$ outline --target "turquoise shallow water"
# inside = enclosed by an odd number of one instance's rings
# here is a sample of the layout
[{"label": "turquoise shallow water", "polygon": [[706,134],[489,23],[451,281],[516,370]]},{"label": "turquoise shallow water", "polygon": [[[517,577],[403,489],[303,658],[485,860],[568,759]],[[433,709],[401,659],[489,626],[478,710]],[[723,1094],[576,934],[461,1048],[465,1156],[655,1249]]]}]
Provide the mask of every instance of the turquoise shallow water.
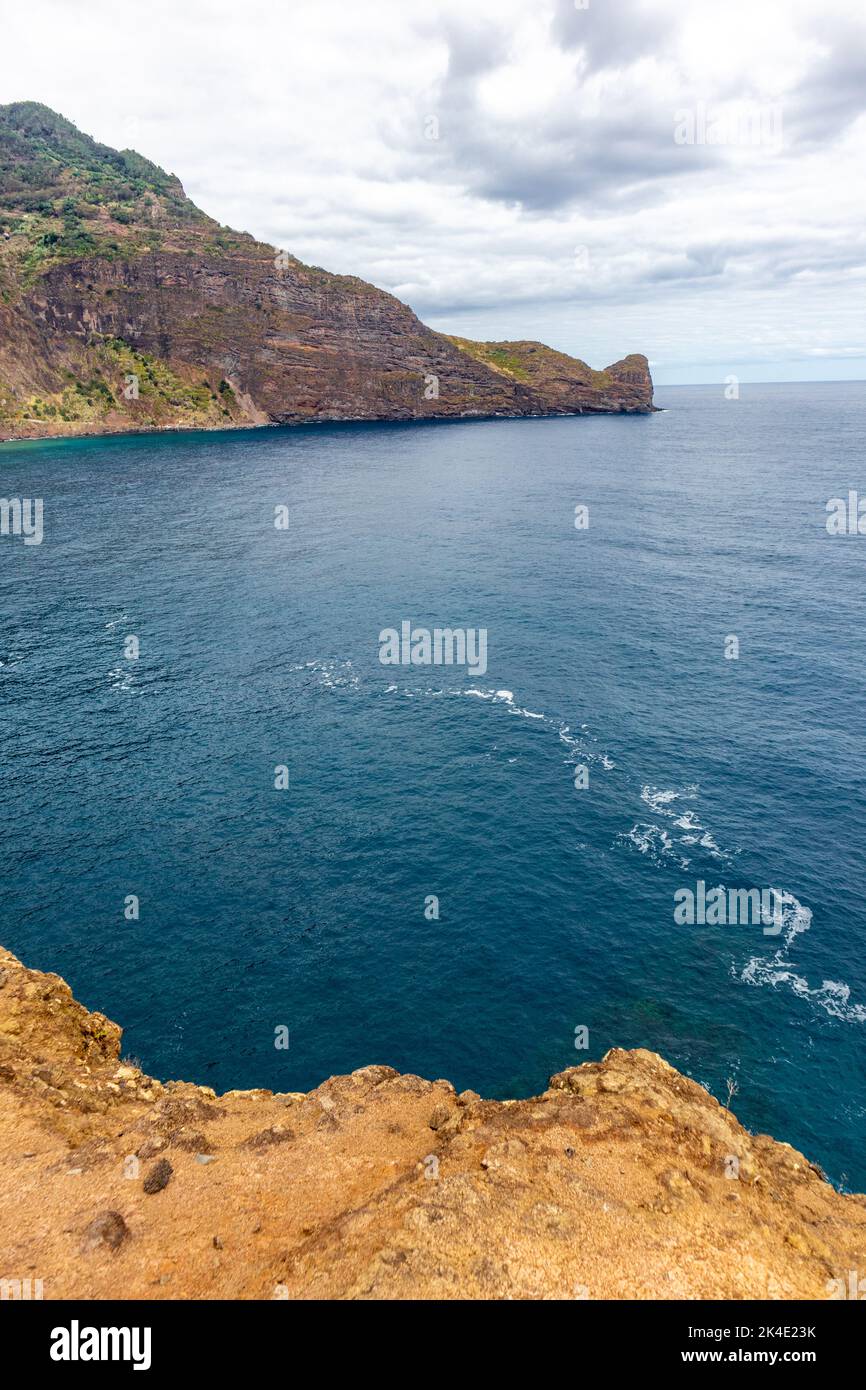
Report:
[{"label": "turquoise shallow water", "polygon": [[[305,1089],[332,1073],[379,1061],[500,1097],[535,1092],[552,1072],[618,1045],[652,1047],[723,1097],[732,1077],[743,1123],[799,1145],[844,1186],[866,1189],[866,974],[863,597],[866,537],[829,537],[824,503],[865,483],[866,384],[745,387],[736,403],[714,388],[662,388],[659,416],[400,426],[340,426],[7,445],[0,448],[0,492],[44,498],[43,545],[0,537],[3,896],[0,939],[30,964],[63,973],[81,999],[125,1024],[125,1050],[152,1072],[227,1086]],[[777,887],[789,895],[779,938],[752,926],[677,926],[672,895],[699,880],[734,887]],[[407,619],[418,625],[486,628],[488,670],[380,665],[378,633]],[[740,660],[723,659],[726,635],[740,637]],[[573,527],[577,503],[590,506],[589,530]],[[123,917],[127,894],[140,898],[139,920]],[[289,530],[274,529],[276,506],[289,506]],[[289,790],[274,789],[276,766],[289,767]],[[123,657],[128,635],[139,637],[139,660]],[[589,768],[589,787],[575,789],[575,765]],[[439,896],[439,920],[424,916],[428,895]],[[290,1029],[289,1050],[273,1046],[278,1026]],[[574,1049],[579,1026],[589,1028],[589,1050]]]}]

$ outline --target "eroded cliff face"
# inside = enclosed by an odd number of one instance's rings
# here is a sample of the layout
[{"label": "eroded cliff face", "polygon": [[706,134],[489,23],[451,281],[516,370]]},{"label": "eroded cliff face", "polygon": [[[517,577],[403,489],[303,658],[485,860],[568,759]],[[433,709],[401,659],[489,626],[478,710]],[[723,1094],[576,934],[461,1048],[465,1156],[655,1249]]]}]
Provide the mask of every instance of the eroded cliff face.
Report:
[{"label": "eroded cliff face", "polygon": [[61,978],[25,968],[10,952],[0,952],[0,1279],[41,1280],[44,1298],[510,1298],[526,1299],[811,1298],[839,1296],[853,1270],[866,1271],[866,1198],[841,1195],[792,1147],[748,1132],[705,1091],[650,1052],[612,1050],[603,1061],[562,1071],[543,1094],[528,1100],[496,1102],[378,1065],[330,1079],[310,1093],[226,1092],[177,1081],[159,1082],[120,1058],[120,1027],[78,1004]]},{"label": "eroded cliff face", "polygon": [[397,420],[652,410],[652,384],[646,358],[636,353],[601,371],[537,343],[478,344],[433,332],[401,301],[355,277],[332,275],[214,222],[188,201],[178,181],[134,154],[97,145],[61,117],[31,102],[0,107],[0,435],[7,438],[167,427],[209,427],[344,419]]}]

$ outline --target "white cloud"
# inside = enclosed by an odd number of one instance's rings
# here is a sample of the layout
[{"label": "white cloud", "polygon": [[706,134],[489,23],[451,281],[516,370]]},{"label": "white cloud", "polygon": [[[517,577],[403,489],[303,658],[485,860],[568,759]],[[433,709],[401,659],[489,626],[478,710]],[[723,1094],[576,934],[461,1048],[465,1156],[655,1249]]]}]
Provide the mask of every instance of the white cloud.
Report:
[{"label": "white cloud", "polygon": [[[4,16],[0,100],[41,99],[108,144],[131,145],[180,176],[191,196],[211,214],[319,264],[364,276],[405,298],[433,326],[485,337],[539,337],[600,365],[630,350],[646,350],[660,380],[707,379],[722,371],[757,376],[866,375],[864,147],[866,143],[866,25],[860,0],[728,0],[723,7],[711,0],[592,0],[586,11],[565,0],[438,0],[417,9],[399,0],[317,0],[317,5],[156,0],[143,11],[95,0],[83,8],[54,0],[34,0]],[[781,118],[782,147],[676,143],[676,115],[701,111],[710,129],[719,113],[744,110]]]}]

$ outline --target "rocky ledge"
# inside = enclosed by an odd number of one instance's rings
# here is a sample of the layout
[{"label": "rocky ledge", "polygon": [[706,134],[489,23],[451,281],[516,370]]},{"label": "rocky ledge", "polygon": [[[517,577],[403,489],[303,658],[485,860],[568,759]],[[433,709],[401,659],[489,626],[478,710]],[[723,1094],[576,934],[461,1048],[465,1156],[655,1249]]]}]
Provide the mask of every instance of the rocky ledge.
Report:
[{"label": "rocky ledge", "polygon": [[61,977],[29,969],[0,948],[0,1280],[38,1281],[44,1298],[677,1299],[826,1299],[848,1284],[851,1270],[866,1270],[866,1198],[836,1193],[815,1166],[788,1145],[750,1134],[708,1093],[651,1052],[612,1050],[602,1061],[567,1069],[533,1099],[496,1102],[378,1065],[328,1080],[308,1094],[214,1090],[185,1082],[154,1080],[120,1056],[121,1028],[78,1003]]}]

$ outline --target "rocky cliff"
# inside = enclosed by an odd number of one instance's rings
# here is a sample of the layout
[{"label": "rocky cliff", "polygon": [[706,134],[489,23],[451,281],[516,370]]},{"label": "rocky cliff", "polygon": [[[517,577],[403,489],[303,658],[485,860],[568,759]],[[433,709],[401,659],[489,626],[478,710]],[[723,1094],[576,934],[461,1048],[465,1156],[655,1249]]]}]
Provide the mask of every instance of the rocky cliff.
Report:
[{"label": "rocky cliff", "polygon": [[0,438],[176,427],[207,427],[345,419],[408,419],[651,411],[653,387],[646,358],[636,353],[600,371],[534,342],[476,343],[431,331],[402,302],[358,278],[331,274],[212,221],[187,198],[178,180],[135,153],[101,146],[44,106],[28,102],[0,106]]},{"label": "rocky cliff", "polygon": [[0,948],[0,1280],[40,1281],[43,1297],[50,1298],[817,1299],[846,1296],[853,1271],[866,1271],[866,1197],[839,1195],[804,1157],[786,1144],[749,1133],[703,1089],[648,1051],[620,1051],[553,1077],[546,1092],[529,1100],[496,1102],[378,1065],[328,1080],[308,1094],[233,1091],[222,1095],[191,1083],[155,1080],[120,1058],[120,1027],[76,1002],[62,978],[32,970]]}]

